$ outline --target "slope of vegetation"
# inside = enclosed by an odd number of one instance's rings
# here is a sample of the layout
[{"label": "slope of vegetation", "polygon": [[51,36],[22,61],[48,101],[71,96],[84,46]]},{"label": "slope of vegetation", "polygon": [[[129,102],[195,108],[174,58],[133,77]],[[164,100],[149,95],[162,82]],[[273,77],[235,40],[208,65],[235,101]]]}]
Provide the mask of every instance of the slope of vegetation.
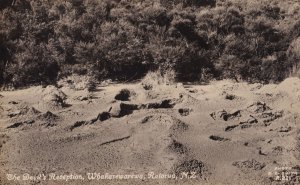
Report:
[{"label": "slope of vegetation", "polygon": [[149,71],[160,69],[162,72],[172,69],[176,71],[176,80],[181,81],[206,81],[212,79],[230,78],[252,82],[274,82],[281,81],[295,71],[300,58],[300,3],[295,0],[280,1],[276,0],[172,0],[69,0],[65,1],[53,0],[24,0],[20,1],[2,0],[0,10],[0,84],[5,86],[20,87],[37,84],[53,84],[59,79],[73,74],[88,75],[99,80],[110,78],[114,80],[133,80],[141,78]]}]

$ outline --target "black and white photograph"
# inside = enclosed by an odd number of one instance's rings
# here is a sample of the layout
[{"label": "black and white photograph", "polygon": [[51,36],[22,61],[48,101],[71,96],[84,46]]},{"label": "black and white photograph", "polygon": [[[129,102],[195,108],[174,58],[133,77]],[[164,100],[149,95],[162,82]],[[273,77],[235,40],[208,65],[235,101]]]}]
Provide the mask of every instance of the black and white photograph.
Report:
[{"label": "black and white photograph", "polygon": [[0,185],[300,185],[300,0],[0,0]]}]

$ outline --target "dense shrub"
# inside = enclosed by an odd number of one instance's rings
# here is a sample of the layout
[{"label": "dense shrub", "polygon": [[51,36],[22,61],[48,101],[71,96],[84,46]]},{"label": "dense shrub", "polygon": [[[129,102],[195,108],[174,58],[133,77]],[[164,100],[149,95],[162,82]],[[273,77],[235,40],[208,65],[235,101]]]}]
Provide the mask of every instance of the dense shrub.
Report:
[{"label": "dense shrub", "polygon": [[173,5],[173,6],[175,5],[182,4],[183,7],[194,6],[198,7],[205,6],[212,6],[212,7],[216,5],[216,0],[172,0],[174,1],[166,0],[160,0],[161,4],[164,6],[169,7]]},{"label": "dense shrub", "polygon": [[128,81],[142,78],[149,71],[154,71],[158,70],[162,73],[175,70],[176,80],[181,81],[208,81],[213,78],[219,79],[226,78],[231,78],[253,82],[277,82],[298,71],[300,58],[298,49],[300,33],[300,12],[296,6],[292,8],[288,1],[273,0],[268,3],[257,1],[224,0],[220,1],[212,0],[120,0],[111,1],[103,0],[76,0],[60,1],[30,0],[14,1],[5,0],[0,7],[0,85],[6,85],[20,87],[35,84],[54,84],[59,79],[74,74],[91,76],[94,80],[101,80],[107,78],[122,81]]}]

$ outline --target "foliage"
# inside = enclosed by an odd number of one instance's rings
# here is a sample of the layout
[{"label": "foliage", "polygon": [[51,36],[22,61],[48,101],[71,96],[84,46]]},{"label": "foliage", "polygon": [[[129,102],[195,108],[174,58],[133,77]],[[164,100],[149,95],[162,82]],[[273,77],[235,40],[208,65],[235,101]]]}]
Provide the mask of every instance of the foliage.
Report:
[{"label": "foliage", "polygon": [[230,0],[178,0],[174,1],[162,0],[120,0],[113,1],[101,0],[71,1],[21,0],[12,5],[8,0],[0,6],[0,85],[19,87],[36,84],[55,84],[58,80],[74,74],[91,76],[93,81],[107,79],[126,81],[141,79],[148,71],[174,71],[174,80],[181,81],[208,81],[212,79],[232,78],[252,82],[275,82],[280,81],[299,69],[300,5],[291,1],[267,0],[252,1]]}]

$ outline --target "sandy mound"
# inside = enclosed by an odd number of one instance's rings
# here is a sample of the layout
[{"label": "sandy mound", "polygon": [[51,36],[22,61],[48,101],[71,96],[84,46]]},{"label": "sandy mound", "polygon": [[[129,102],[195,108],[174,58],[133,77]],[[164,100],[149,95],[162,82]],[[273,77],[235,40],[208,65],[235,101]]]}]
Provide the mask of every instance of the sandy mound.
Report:
[{"label": "sandy mound", "polygon": [[300,79],[298,78],[288,78],[282,82],[278,85],[272,84],[266,85],[259,89],[259,90],[255,92],[266,96],[271,100],[271,102],[277,106],[281,106],[282,108],[296,113],[300,108]]},{"label": "sandy mound", "polygon": [[178,176],[186,175],[187,177],[194,178],[196,177],[197,178],[205,180],[206,179],[208,174],[207,171],[205,164],[201,161],[200,161],[193,159],[191,160],[189,160],[181,162],[180,164],[175,167],[175,174]]},{"label": "sandy mound", "polygon": [[292,94],[296,96],[299,96],[300,94],[300,79],[296,77],[292,78],[288,78],[279,84],[277,88],[280,91],[285,91]]},{"label": "sandy mound", "polygon": [[[6,128],[22,128],[22,130],[37,128],[41,126],[50,127],[56,126],[59,119],[59,116],[56,115],[49,111],[45,112],[47,113],[42,113],[33,108],[32,108],[28,110],[26,117],[20,117],[16,120],[20,120],[21,121],[17,121],[11,125]],[[10,121],[14,122],[13,120]],[[37,127],[32,127],[35,126]]]},{"label": "sandy mound", "polygon": [[32,120],[27,120],[29,121],[18,122],[11,125],[7,127],[8,129],[11,128],[16,128],[27,125],[31,125],[36,121]]},{"label": "sandy mound", "polygon": [[169,150],[177,154],[182,155],[186,154],[188,151],[187,147],[177,141],[173,139],[172,142],[168,147]]},{"label": "sandy mound", "polygon": [[42,114],[37,117],[37,119],[44,121],[53,122],[58,120],[59,118],[59,116],[58,116],[53,113],[49,111],[46,111],[48,112]]},{"label": "sandy mound", "polygon": [[244,172],[246,173],[250,171],[248,170],[260,170],[264,168],[265,166],[265,164],[259,162],[254,159],[251,160],[241,161],[234,162],[233,165],[234,166],[235,166],[240,169]]},{"label": "sandy mound", "polygon": [[[153,150],[151,159],[155,159],[155,163],[152,164],[152,167],[156,166],[155,168],[160,170],[172,172],[179,161],[185,157],[188,153],[188,148],[181,143],[177,141],[177,136],[184,132],[188,129],[188,125],[176,118],[165,114],[153,114],[142,119],[141,123],[135,130],[131,138],[132,143],[130,148],[137,156],[137,154],[141,156],[146,157],[149,152]],[[146,161],[151,160],[150,158]],[[160,165],[163,164],[163,166]]]},{"label": "sandy mound", "polygon": [[25,104],[17,104],[17,106],[10,108],[7,115],[9,118],[13,118],[13,120],[24,119],[31,118],[40,114],[41,112],[35,108],[27,105]]},{"label": "sandy mound", "polygon": [[177,101],[177,103],[182,103],[180,104],[190,106],[198,103],[199,103],[199,100],[196,98],[186,93],[181,93],[180,92],[179,97]]},{"label": "sandy mound", "polygon": [[66,107],[67,105],[65,101],[67,98],[66,94],[59,89],[54,86],[48,86],[43,90],[42,95],[42,97],[43,103],[50,107],[51,108],[55,109],[58,108]]}]

